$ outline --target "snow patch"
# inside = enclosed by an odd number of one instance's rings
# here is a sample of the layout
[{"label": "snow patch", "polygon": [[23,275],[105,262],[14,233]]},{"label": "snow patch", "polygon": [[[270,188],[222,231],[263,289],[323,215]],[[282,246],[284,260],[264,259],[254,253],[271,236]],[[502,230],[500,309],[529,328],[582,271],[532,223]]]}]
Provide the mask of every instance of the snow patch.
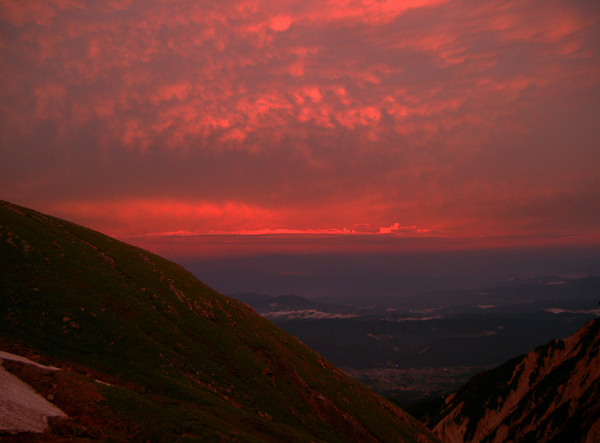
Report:
[{"label": "snow patch", "polygon": [[47,417],[68,417],[65,413],[36,392],[33,388],[14,375],[8,372],[1,364],[3,360],[9,360],[35,366],[42,369],[54,371],[59,369],[42,365],[26,358],[0,351],[0,430],[12,433],[25,432],[42,433],[48,426]]}]

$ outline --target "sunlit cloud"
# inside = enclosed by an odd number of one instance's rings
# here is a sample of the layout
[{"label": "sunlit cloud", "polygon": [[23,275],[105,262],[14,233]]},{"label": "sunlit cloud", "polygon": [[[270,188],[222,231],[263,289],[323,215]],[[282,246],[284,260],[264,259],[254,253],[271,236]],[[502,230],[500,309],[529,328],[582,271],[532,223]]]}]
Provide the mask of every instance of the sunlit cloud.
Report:
[{"label": "sunlit cloud", "polygon": [[197,235],[259,237],[345,236],[389,238],[584,238],[599,242],[600,166],[598,118],[600,94],[600,10],[588,2],[554,1],[541,8],[536,2],[398,1],[243,1],[221,2],[175,1],[121,2],[76,0],[55,2],[10,0],[0,3],[0,130],[2,198],[51,211],[114,235],[140,237],[165,233],[187,239]]},{"label": "sunlit cloud", "polygon": [[404,233],[404,234],[408,233],[413,234],[425,234],[431,231],[428,229],[423,229],[416,226],[402,226],[401,227],[399,223],[395,223],[395,224],[387,228],[382,227],[378,229],[380,234]]},{"label": "sunlit cloud", "polygon": [[275,31],[284,31],[288,29],[292,23],[294,21],[288,16],[282,15],[278,15],[270,20],[270,27]]}]

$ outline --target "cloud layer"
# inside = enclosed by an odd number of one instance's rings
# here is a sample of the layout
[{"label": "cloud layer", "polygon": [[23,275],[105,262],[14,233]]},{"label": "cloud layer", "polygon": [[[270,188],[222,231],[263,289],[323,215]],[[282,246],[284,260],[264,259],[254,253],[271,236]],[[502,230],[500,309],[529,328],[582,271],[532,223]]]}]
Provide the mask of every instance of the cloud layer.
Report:
[{"label": "cloud layer", "polygon": [[8,0],[0,4],[0,106],[1,198],[57,214],[124,238],[192,233],[205,235],[350,234],[456,238],[489,237],[556,237],[600,241],[598,218],[600,211],[600,7],[593,1],[503,1],[281,1],[108,1],[62,0],[57,2]]}]

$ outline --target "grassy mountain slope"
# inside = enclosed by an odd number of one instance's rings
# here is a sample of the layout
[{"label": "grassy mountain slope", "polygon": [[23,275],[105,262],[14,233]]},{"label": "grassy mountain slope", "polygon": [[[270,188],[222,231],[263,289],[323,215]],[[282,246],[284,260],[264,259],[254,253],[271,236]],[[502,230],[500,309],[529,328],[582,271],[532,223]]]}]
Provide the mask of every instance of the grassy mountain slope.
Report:
[{"label": "grassy mountain slope", "polygon": [[323,441],[437,441],[428,431],[408,414],[351,379],[298,341],[262,318],[240,302],[214,292],[181,267],[155,255],[80,226],[0,200],[0,345],[5,351],[18,351],[33,359],[64,368],[53,375],[32,373],[32,368],[11,368],[45,395],[51,395],[55,403],[73,418],[71,425],[55,424],[54,438],[64,434],[113,441],[285,441],[296,442]]},{"label": "grassy mountain slope", "polygon": [[600,332],[600,318],[589,322],[578,332],[564,340],[554,340],[525,355],[517,357],[494,369],[475,376],[454,394],[421,407],[414,412],[423,418],[439,437],[446,442],[567,442],[571,443],[600,441]]}]

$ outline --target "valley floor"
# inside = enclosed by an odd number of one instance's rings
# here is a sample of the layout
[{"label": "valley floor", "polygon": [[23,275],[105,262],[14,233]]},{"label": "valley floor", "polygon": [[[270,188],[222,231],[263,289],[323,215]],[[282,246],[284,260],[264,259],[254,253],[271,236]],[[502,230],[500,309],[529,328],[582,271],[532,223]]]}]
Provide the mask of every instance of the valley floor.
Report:
[{"label": "valley floor", "polygon": [[426,400],[432,397],[448,393],[457,389],[465,383],[474,375],[491,368],[488,366],[462,366],[458,367],[446,367],[394,368],[384,367],[360,370],[349,368],[343,369],[346,374],[365,385],[382,396],[404,403],[411,403]]}]

